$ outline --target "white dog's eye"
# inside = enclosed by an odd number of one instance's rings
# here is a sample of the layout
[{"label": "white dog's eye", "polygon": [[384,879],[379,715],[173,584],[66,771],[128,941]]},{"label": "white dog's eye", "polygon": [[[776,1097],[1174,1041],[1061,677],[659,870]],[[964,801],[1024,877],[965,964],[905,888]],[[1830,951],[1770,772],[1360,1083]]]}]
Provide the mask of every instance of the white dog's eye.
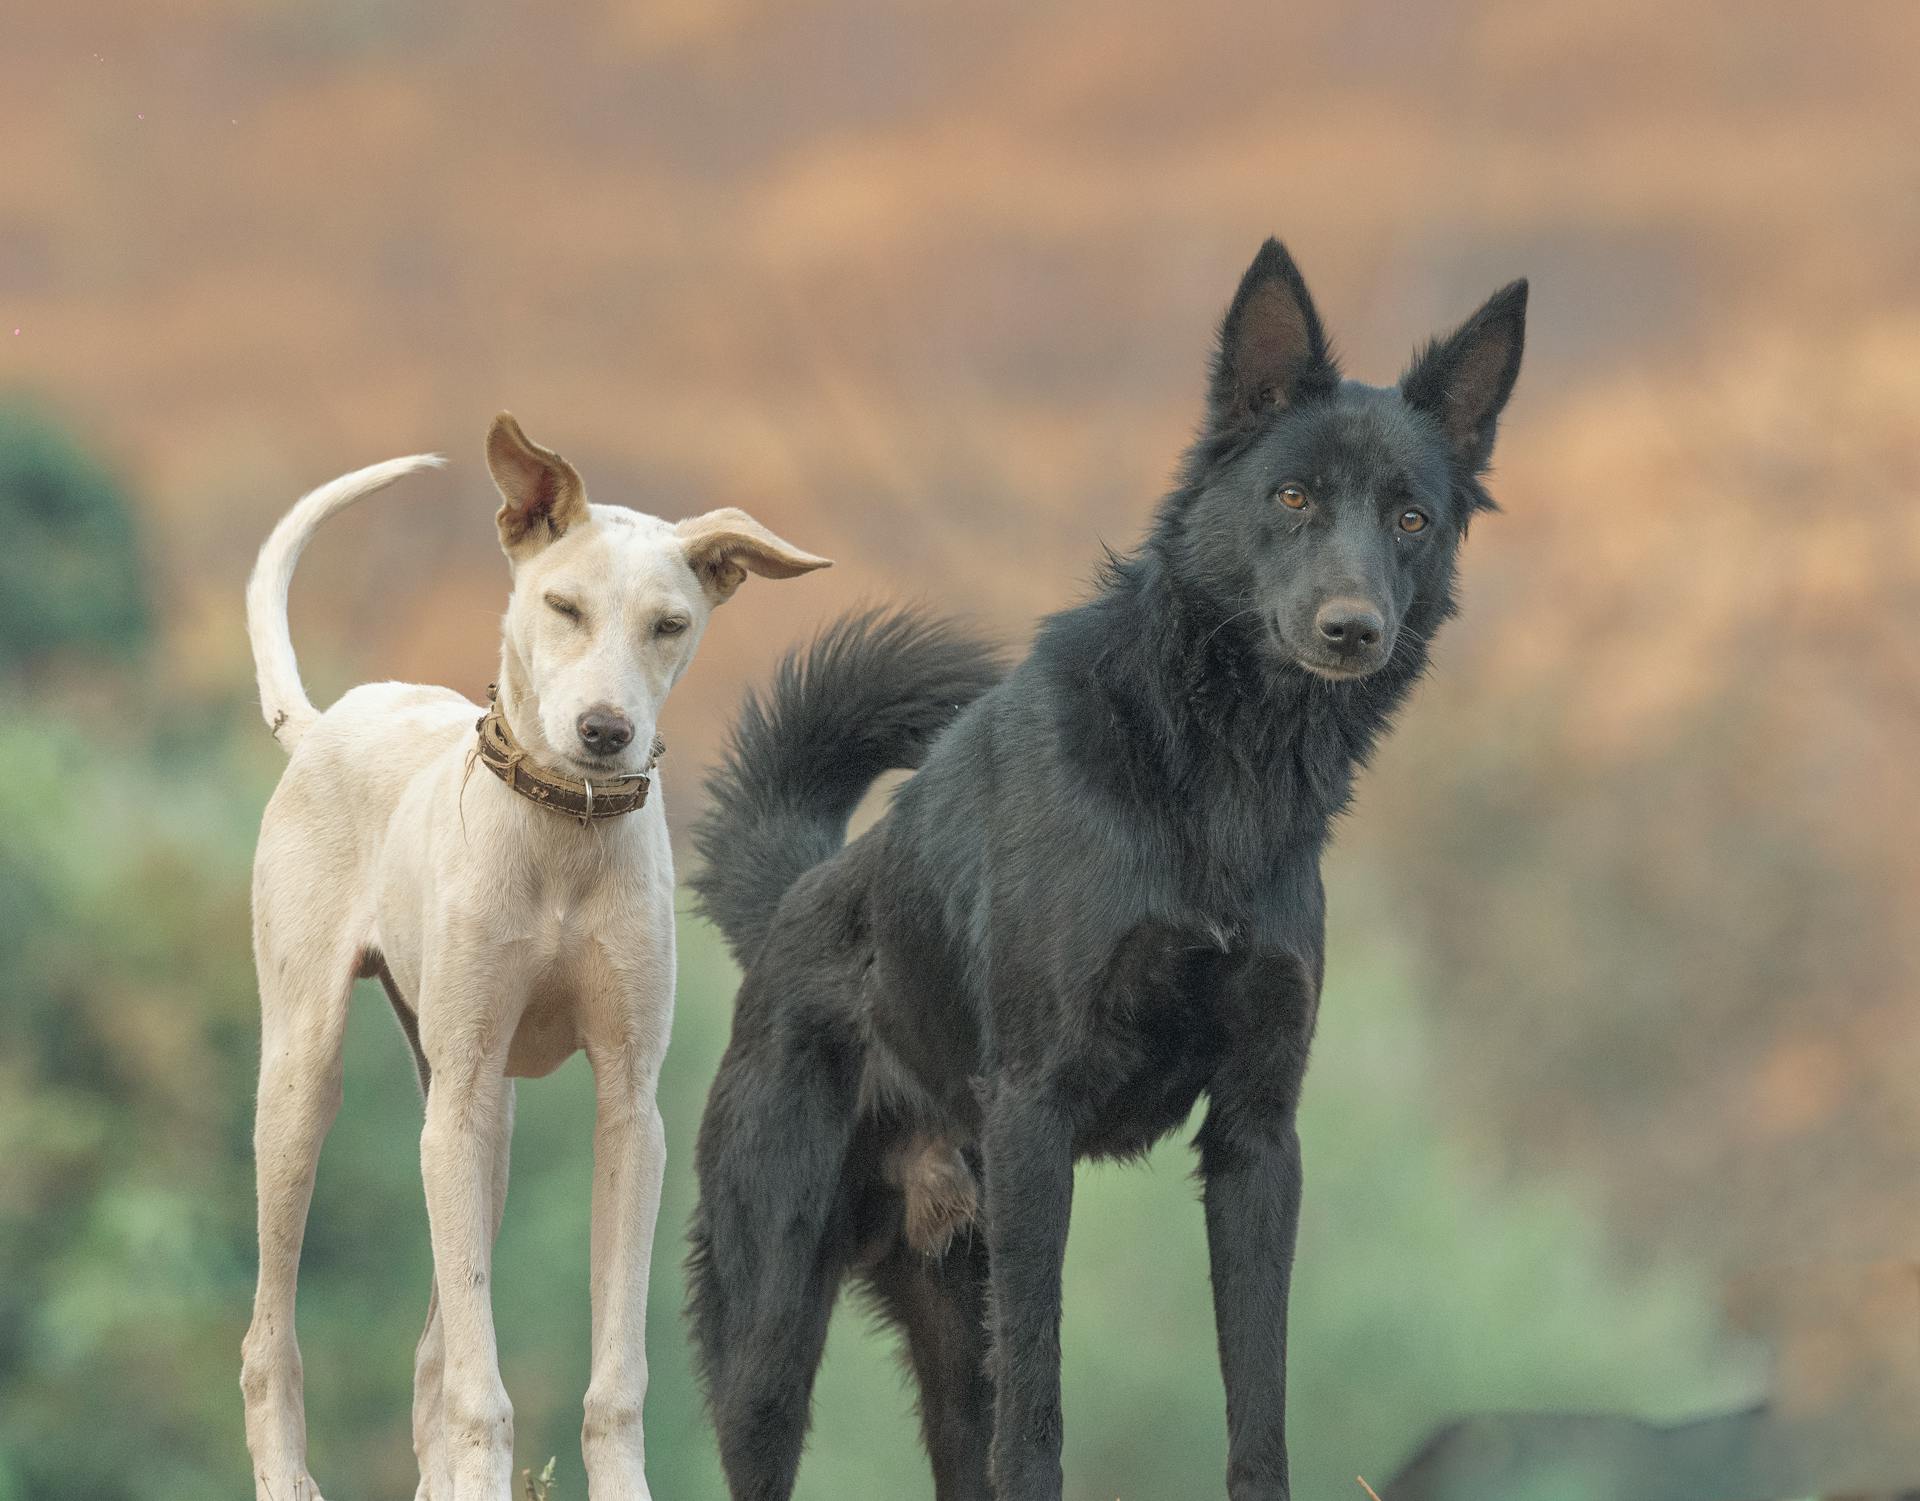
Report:
[{"label": "white dog's eye", "polygon": [[544,602],[558,614],[571,621],[577,623],[583,619],[583,613],[576,603],[554,594],[547,594]]},{"label": "white dog's eye", "polygon": [[676,636],[684,632],[688,628],[689,622],[685,617],[675,616],[668,616],[659,620],[655,627],[656,635],[661,636]]}]

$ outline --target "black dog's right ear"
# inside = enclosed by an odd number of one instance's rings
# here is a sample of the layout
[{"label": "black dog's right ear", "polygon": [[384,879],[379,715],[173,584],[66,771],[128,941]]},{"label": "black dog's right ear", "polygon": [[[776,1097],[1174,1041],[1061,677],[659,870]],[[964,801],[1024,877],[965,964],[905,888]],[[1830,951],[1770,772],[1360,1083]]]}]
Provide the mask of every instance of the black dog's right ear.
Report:
[{"label": "black dog's right ear", "polygon": [[1318,316],[1298,268],[1278,239],[1268,238],[1246,272],[1221,326],[1210,391],[1210,416],[1216,432],[1248,425],[1267,409],[1292,404],[1308,396],[1332,393],[1340,377]]}]

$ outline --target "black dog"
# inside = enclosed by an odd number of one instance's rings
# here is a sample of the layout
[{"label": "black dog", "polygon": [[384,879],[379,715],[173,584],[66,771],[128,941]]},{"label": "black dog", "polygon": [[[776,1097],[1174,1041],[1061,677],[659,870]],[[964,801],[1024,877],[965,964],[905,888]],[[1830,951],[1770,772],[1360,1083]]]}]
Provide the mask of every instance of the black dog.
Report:
[{"label": "black dog", "polygon": [[[1284,1421],[1285,1318],[1302,1174],[1294,1119],[1320,992],[1323,946],[1322,850],[1360,764],[1423,668],[1432,634],[1451,612],[1456,550],[1474,514],[1493,505],[1480,482],[1522,355],[1526,286],[1515,282],[1384,390],[1342,380],[1298,270],[1271,239],[1247,272],[1221,329],[1204,428],[1140,551],[1111,561],[1095,598],[1046,622],[1029,657],[1002,681],[992,653],[948,627],[901,616],[847,620],[782,669],[765,704],[749,701],[699,834],[702,898],[745,968],[735,1027],[698,1136],[699,1205],[692,1231],[690,1310],[725,1470],[736,1501],[789,1497],[805,1435],[813,1378],[839,1284],[853,1274],[905,1333],[940,1500],[1061,1496],[1060,1283],[1076,1157],[1139,1155],[1209,1098],[1197,1139],[1229,1427],[1228,1494],[1237,1501],[1289,1496]],[[880,771],[919,765],[881,822],[843,846],[848,815]]]}]

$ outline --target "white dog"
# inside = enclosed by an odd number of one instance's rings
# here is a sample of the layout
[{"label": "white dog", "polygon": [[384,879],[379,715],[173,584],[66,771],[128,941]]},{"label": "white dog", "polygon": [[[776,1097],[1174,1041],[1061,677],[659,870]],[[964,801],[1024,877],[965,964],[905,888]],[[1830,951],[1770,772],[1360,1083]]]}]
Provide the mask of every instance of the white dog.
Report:
[{"label": "white dog", "polygon": [[323,519],[400,478],[443,462],[428,455],[374,465],[311,492],[273,530],[247,586],[248,625],[265,716],[291,759],[265,814],[254,869],[252,920],[264,1026],[256,1127],[260,1273],[241,1381],[258,1501],[316,1501],[306,1462],[301,1363],[294,1332],[296,1275],[317,1160],[341,1097],[341,1055],[349,992],[356,977],[381,978],[412,1045],[427,1098],[421,1153],[436,1282],[417,1356],[413,1424],[422,1499],[509,1501],[512,1411],[498,1373],[489,1284],[492,1245],[505,1201],[515,1077],[545,1075],[582,1047],[593,1065],[597,1099],[591,1238],[592,1350],[582,1443],[591,1501],[646,1499],[642,1429],[649,1260],[665,1157],[655,1090],[670,1027],[675,982],[674,881],[662,799],[648,796],[661,705],[691,660],[711,611],[750,573],[784,579],[827,565],[733,509],[673,524],[623,508],[589,504],[578,473],[501,414],[487,437],[487,462],[504,501],[495,519],[512,574],[496,700],[488,712],[448,689],[387,683],[358,686],[322,715],[302,690],[285,615],[290,578],[304,545]]}]

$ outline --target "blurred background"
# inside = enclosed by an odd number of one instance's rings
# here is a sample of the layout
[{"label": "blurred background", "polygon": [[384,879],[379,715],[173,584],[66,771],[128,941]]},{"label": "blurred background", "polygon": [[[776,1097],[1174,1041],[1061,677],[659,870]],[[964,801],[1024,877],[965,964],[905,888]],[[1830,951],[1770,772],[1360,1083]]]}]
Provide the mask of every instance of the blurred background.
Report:
[{"label": "blurred background", "polygon": [[[246,1495],[237,1371],[254,1267],[249,1125],[257,1027],[245,908],[251,836],[281,760],[256,716],[241,581],[268,527],[305,488],[380,457],[438,448],[455,463],[329,526],[295,584],[293,628],[315,699],[385,676],[485,690],[506,590],[479,439],[501,406],[579,465],[595,497],[675,517],[734,502],[838,566],[803,583],[750,586],[719,616],[667,715],[669,816],[684,831],[731,708],[786,647],[852,604],[917,596],[1023,641],[1037,617],[1083,595],[1102,546],[1137,538],[1195,423],[1211,328],[1262,236],[1279,232],[1301,263],[1354,375],[1390,381],[1415,345],[1517,274],[1534,280],[1528,358],[1496,458],[1502,503],[1465,550],[1465,611],[1363,788],[1331,861],[1331,970],[1304,1121],[1309,1182],[1292,1345],[1297,1496],[1406,1496],[1657,1496],[1619,1478],[1675,1436],[1779,1419],[1848,1432],[1838,1483],[1894,1482],[1920,1400],[1920,776],[1920,298],[1919,7],[1502,0],[1288,5],[706,0],[545,8],[365,0],[97,0],[9,13],[0,114],[0,1401],[0,1501]],[[1144,1169],[1083,1171],[1067,1277],[1068,1473],[1073,1501],[1220,1495],[1224,1430],[1189,1152],[1174,1139]],[[411,1497],[407,1383],[429,1273],[411,1067],[375,988],[357,1001],[344,1111],[324,1158],[300,1293],[314,1473],[336,1498]],[[585,1497],[576,1433],[586,1367],[590,1082],[579,1060],[525,1088],[495,1298],[523,1465],[558,1455],[558,1501]],[[656,1255],[647,1441],[656,1496],[722,1496],[677,1317],[692,1129],[727,1027],[733,972],[691,913],[664,1101],[673,1166]],[[837,1317],[801,1497],[929,1496],[903,1382],[888,1346],[851,1307]],[[1773,1495],[1737,1438],[1684,1495]],[[1553,1430],[1507,1412],[1584,1415]]]}]

